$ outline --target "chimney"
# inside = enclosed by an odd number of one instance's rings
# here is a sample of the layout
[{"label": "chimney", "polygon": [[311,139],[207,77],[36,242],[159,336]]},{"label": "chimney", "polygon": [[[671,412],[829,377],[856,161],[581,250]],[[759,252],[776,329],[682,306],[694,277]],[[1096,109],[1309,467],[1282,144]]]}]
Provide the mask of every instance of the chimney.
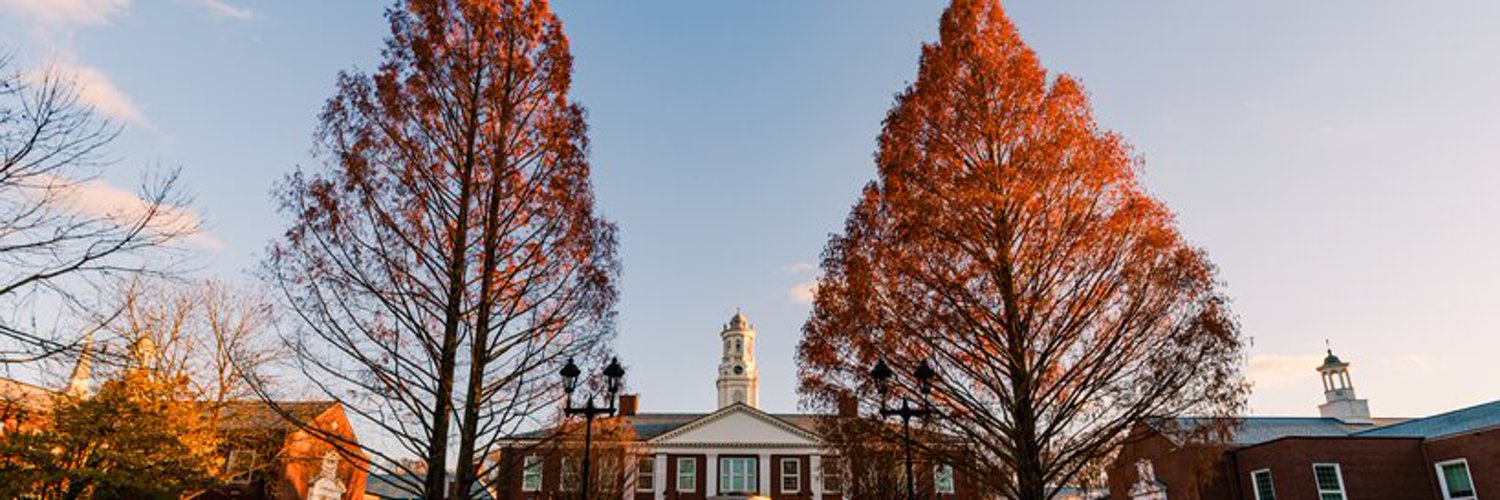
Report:
[{"label": "chimney", "polygon": [[621,416],[632,416],[637,415],[639,394],[620,394],[618,398],[618,414]]},{"label": "chimney", "polygon": [[840,394],[837,400],[837,415],[840,417],[857,417],[858,409],[858,401],[854,396],[846,394]]}]

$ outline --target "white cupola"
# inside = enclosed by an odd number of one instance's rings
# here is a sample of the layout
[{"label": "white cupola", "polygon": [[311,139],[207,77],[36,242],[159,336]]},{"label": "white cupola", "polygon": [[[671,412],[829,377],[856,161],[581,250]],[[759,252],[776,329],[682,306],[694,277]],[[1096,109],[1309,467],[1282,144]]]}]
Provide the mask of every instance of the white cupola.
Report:
[{"label": "white cupola", "polygon": [[723,328],[720,334],[723,346],[717,381],[718,407],[722,408],[738,402],[753,407],[758,407],[758,394],[759,384],[758,371],[754,355],[755,331],[754,327],[743,313],[737,310],[735,314]]},{"label": "white cupola", "polygon": [[1324,417],[1337,418],[1345,422],[1366,424],[1373,423],[1367,400],[1357,398],[1348,371],[1350,364],[1341,360],[1329,349],[1322,365],[1316,369],[1321,374],[1326,402],[1319,405],[1320,415]]}]

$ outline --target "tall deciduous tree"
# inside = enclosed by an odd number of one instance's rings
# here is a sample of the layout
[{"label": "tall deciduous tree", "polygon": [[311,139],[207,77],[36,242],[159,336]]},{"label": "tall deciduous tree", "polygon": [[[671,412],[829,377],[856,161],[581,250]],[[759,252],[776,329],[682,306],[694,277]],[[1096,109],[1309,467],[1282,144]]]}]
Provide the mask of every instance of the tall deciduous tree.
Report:
[{"label": "tall deciduous tree", "polygon": [[[917,81],[899,95],[879,137],[878,180],[865,188],[844,229],[825,249],[822,280],[799,349],[802,390],[811,401],[829,403],[842,394],[868,394],[866,370],[882,356],[899,368],[930,359],[942,377],[932,399],[941,416],[930,421],[937,431],[962,438],[979,459],[968,463],[970,477],[1011,498],[1044,499],[1110,454],[1134,421],[1143,417],[1186,413],[1225,416],[1241,411],[1247,389],[1240,374],[1242,340],[1208,258],[1180,235],[1171,212],[1139,185],[1136,160],[1123,138],[1095,124],[1082,86],[1068,75],[1049,76],[995,0],[954,0],[941,19],[940,41],[924,46]],[[914,387],[909,374],[901,374],[897,386]]]},{"label": "tall deciduous tree", "polygon": [[[446,470],[457,470],[456,492],[465,492],[493,466],[480,459],[494,452],[499,438],[553,410],[559,394],[551,368],[561,356],[594,354],[610,336],[617,270],[613,227],[594,213],[583,109],[568,98],[572,60],[562,26],[545,0],[404,0],[388,11],[390,30],[381,67],[374,74],[342,73],[336,94],[325,106],[317,141],[327,165],[317,173],[295,173],[279,188],[283,209],[295,222],[274,246],[264,268],[300,321],[291,339],[301,370],[329,396],[343,401],[350,415],[382,430],[401,450],[426,462],[424,483],[404,485],[430,498],[443,497]],[[383,450],[369,449],[378,464],[409,464]],[[415,473],[400,465],[376,465],[404,474]]]}]

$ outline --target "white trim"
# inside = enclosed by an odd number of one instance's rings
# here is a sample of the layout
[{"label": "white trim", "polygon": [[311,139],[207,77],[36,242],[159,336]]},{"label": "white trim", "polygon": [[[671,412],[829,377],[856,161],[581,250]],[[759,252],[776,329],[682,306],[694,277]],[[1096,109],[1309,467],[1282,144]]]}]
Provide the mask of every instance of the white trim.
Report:
[{"label": "white trim", "polygon": [[[778,477],[779,481],[777,486],[781,493],[801,493],[800,486],[802,475],[801,461],[799,457],[783,457],[778,460],[777,466]],[[795,478],[796,480],[793,487],[789,489],[785,487],[786,481],[790,477]],[[795,466],[794,474],[788,475],[785,466],[789,463]]]},{"label": "white trim", "polygon": [[659,478],[655,483],[653,498],[657,500],[666,499],[667,485],[670,476],[668,475],[669,467],[669,463],[667,455],[663,453],[658,453],[653,455],[655,469]]},{"label": "white trim", "polygon": [[[1477,499],[1477,489],[1472,472],[1467,462],[1466,458],[1459,458],[1435,463],[1434,465],[1441,491],[1445,500],[1472,500]],[[1459,497],[1452,496],[1449,491],[1446,477],[1443,473],[1443,467],[1456,464],[1462,465],[1470,483],[1471,495]]]},{"label": "white trim", "polygon": [[[698,419],[679,426],[647,441],[653,447],[670,446],[674,444],[667,441],[722,419],[731,414],[742,412],[812,443],[821,443],[821,439],[818,435],[800,428],[757,408],[740,403],[736,403],[725,407]],[[734,445],[714,443],[695,443],[701,445],[719,447],[734,447]],[[802,443],[781,443],[774,446],[798,446]],[[684,444],[693,445],[689,443],[675,443],[680,446]],[[808,446],[817,446],[810,443]]]},{"label": "white trim", "polygon": [[[676,466],[674,469],[674,475],[676,479],[674,486],[674,490],[678,492],[693,493],[698,491],[697,478],[699,470],[697,461],[697,457],[676,457]],[[683,476],[682,467],[683,463],[689,463],[693,464],[692,479],[692,488],[684,488],[682,480]]]},{"label": "white trim", "polygon": [[[1337,493],[1345,500],[1349,498],[1345,484],[1342,478],[1341,468],[1338,463],[1328,462],[1324,463],[1313,463],[1314,481],[1319,500],[1322,500],[1322,495],[1330,493]],[[1321,466],[1333,466],[1335,477],[1338,483],[1338,490],[1325,490],[1318,481],[1317,470]]]},{"label": "white trim", "polygon": [[1256,500],[1272,500],[1263,498],[1261,495],[1259,484],[1257,480],[1257,475],[1263,472],[1266,474],[1273,498],[1275,494],[1274,481],[1274,476],[1269,468],[1264,468],[1251,471],[1251,480],[1252,491]]}]

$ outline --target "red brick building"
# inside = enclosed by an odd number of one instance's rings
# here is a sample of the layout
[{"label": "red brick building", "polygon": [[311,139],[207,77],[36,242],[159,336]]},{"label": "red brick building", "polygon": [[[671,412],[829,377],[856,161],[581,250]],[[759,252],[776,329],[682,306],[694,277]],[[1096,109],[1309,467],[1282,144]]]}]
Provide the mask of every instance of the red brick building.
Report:
[{"label": "red brick building", "polygon": [[363,466],[364,456],[338,452],[331,443],[293,423],[288,417],[325,433],[336,435],[353,442],[358,442],[352,426],[341,405],[331,401],[278,402],[279,412],[262,402],[234,402],[223,407],[219,428],[223,437],[225,484],[198,495],[196,499],[272,499],[293,498],[313,500],[360,500],[364,498],[367,467]]},{"label": "red brick building", "polygon": [[1111,499],[1168,499],[1329,500],[1358,499],[1473,499],[1500,495],[1500,400],[1423,418],[1411,419],[1383,419],[1370,417],[1367,403],[1355,398],[1346,363],[1330,353],[1318,370],[1322,373],[1326,400],[1320,407],[1321,417],[1246,417],[1233,424],[1229,438],[1210,443],[1193,443],[1180,440],[1178,430],[1207,423],[1198,418],[1158,419],[1137,425],[1108,472]]}]

